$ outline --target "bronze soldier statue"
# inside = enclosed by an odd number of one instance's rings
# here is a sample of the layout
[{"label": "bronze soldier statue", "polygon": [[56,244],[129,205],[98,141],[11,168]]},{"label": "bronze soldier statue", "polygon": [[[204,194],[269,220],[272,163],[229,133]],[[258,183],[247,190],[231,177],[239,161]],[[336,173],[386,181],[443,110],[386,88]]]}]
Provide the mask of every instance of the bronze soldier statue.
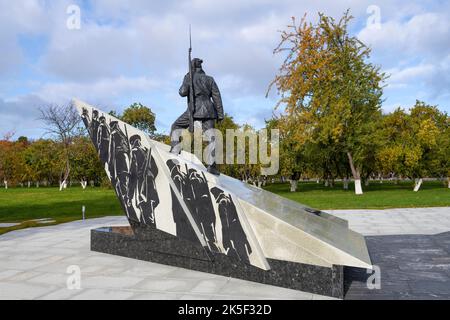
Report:
[{"label": "bronze soldier statue", "polygon": [[[181,145],[179,142],[179,134],[175,134],[176,130],[189,128],[192,133],[194,125],[201,126],[202,130],[205,135],[205,139],[210,143],[212,152],[206,160],[208,167],[208,172],[216,175],[220,175],[216,165],[215,154],[215,137],[207,130],[215,128],[215,121],[223,121],[224,114],[221,96],[219,89],[213,77],[206,75],[202,67],[203,60],[195,57],[191,62],[191,72],[186,75],[179,91],[180,97],[188,97],[188,108],[173,124],[171,130],[171,152],[178,155],[181,151]],[[191,103],[192,99],[194,103]]]}]

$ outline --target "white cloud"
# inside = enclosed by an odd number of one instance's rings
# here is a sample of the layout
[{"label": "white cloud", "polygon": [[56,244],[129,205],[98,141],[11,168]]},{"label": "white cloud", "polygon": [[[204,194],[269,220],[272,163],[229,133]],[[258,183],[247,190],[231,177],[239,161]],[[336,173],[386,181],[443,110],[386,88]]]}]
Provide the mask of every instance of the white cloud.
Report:
[{"label": "white cloud", "polygon": [[22,32],[27,32],[36,33],[45,29],[49,20],[46,14],[46,6],[42,1],[36,0],[8,1],[0,1],[0,19],[4,25],[9,27],[1,30],[11,33]]},{"label": "white cloud", "polygon": [[0,77],[11,76],[24,61],[22,52],[17,39],[17,35],[24,33],[30,33],[35,34],[41,31],[45,28],[46,22],[44,14],[44,9],[38,0],[26,0],[22,1],[0,1],[0,41],[1,45],[0,56]]},{"label": "white cloud", "polygon": [[75,98],[83,99],[89,101],[103,103],[111,103],[125,95],[138,95],[148,91],[155,90],[161,85],[156,81],[146,77],[140,77],[132,78],[120,76],[116,78],[106,78],[96,81],[88,83],[69,82],[59,83],[51,83],[43,85],[41,89],[36,94],[43,99],[60,103],[63,103]]},{"label": "white cloud", "polygon": [[132,69],[135,56],[134,49],[138,42],[135,38],[132,30],[115,28],[110,26],[87,25],[83,24],[82,30],[70,30],[63,28],[54,34],[47,53],[43,58],[42,62],[46,70],[55,75],[70,81],[74,80],[79,81],[92,81],[104,77],[117,76],[123,74],[128,69]]},{"label": "white cloud", "polygon": [[0,51],[0,77],[3,77],[10,74],[12,70],[13,72],[23,61],[23,57],[22,52],[20,48],[13,37],[7,35],[0,31],[0,43],[2,43],[2,47]]},{"label": "white cloud", "polygon": [[[122,106],[130,100],[140,100],[155,108],[160,122],[169,126],[186,103],[177,95],[177,89],[187,69],[188,25],[192,23],[194,55],[204,59],[205,71],[215,77],[221,89],[227,111],[239,121],[249,121],[253,124],[262,123],[262,119],[271,113],[275,97],[264,99],[267,87],[275,75],[282,60],[282,56],[273,56],[272,51],[280,39],[278,30],[285,29],[292,15],[300,18],[308,11],[308,19],[316,20],[318,11],[338,18],[348,7],[355,19],[350,27],[362,40],[373,47],[373,61],[382,65],[391,75],[387,92],[392,101],[402,101],[407,91],[412,100],[419,93],[428,93],[429,97],[448,97],[450,88],[450,33],[449,4],[436,1],[426,3],[419,1],[394,1],[380,0],[376,2],[349,0],[342,1],[254,0],[243,1],[233,0],[181,0],[176,2],[162,1],[134,0],[129,3],[119,0],[96,0],[89,3],[89,9],[82,6],[82,30],[71,31],[66,28],[67,6],[73,3],[84,4],[82,0],[30,0],[12,1],[0,0],[0,40],[2,47],[0,58],[0,97],[27,96],[26,92],[34,93],[36,98],[57,102],[66,101],[75,96],[93,103]],[[30,54],[18,41],[20,35],[43,36],[48,40],[37,63],[25,66]],[[366,10],[373,3],[381,8],[381,30],[363,28],[368,17]],[[23,76],[24,71],[35,74]]]},{"label": "white cloud", "polygon": [[31,137],[39,137],[42,132],[42,124],[37,120],[39,117],[39,112],[38,108],[46,103],[40,97],[33,95],[27,95],[16,98],[18,99],[6,100],[0,99],[0,108],[1,112],[0,123],[0,139],[6,132],[12,132],[16,133],[16,136],[23,135]]},{"label": "white cloud", "polygon": [[421,12],[411,16],[407,19],[401,16],[385,21],[381,25],[380,29],[366,27],[359,32],[358,37],[373,48],[373,56],[382,63],[390,77],[387,82],[391,93],[396,89],[403,90],[408,89],[415,98],[419,98],[419,87],[421,98],[430,99],[438,99],[450,95],[450,67],[448,61],[450,61],[450,25],[449,12],[443,10],[434,12]]},{"label": "white cloud", "polygon": [[450,49],[450,22],[448,13],[424,13],[416,15],[405,21],[397,20],[390,20],[381,24],[381,28],[379,29],[368,26],[361,30],[358,35],[359,39],[373,47],[375,52],[394,60],[405,58],[413,59],[419,54],[424,57],[433,58],[441,58],[446,56]]},{"label": "white cloud", "polygon": [[406,67],[402,69],[400,68],[395,68],[386,70],[387,73],[391,75],[389,79],[389,86],[396,85],[404,85],[409,82],[413,81],[417,81],[417,79],[425,79],[429,78],[433,76],[436,70],[435,66],[432,64],[420,64],[410,67]]}]

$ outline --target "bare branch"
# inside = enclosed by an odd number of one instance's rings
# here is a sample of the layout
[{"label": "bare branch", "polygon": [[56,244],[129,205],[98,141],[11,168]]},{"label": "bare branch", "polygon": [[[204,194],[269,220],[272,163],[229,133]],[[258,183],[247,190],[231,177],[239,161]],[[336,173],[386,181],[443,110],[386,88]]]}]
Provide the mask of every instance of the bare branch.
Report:
[{"label": "bare branch", "polygon": [[60,183],[60,189],[61,191],[69,178],[70,170],[70,149],[69,147],[73,140],[78,134],[78,125],[81,120],[75,108],[72,104],[64,105],[59,105],[51,104],[44,107],[39,108],[41,115],[39,119],[43,121],[47,127],[47,133],[54,135],[61,141],[64,149],[65,165],[61,172]]},{"label": "bare branch", "polygon": [[40,113],[41,115],[39,119],[43,121],[47,127],[47,133],[57,136],[65,145],[69,144],[73,137],[77,135],[77,128],[80,122],[80,118],[76,110],[72,104],[62,105],[51,104],[44,107],[39,108]]},{"label": "bare branch", "polygon": [[3,140],[8,141],[9,141],[15,136],[16,132],[14,131],[8,131],[10,132],[6,132],[3,136]]}]

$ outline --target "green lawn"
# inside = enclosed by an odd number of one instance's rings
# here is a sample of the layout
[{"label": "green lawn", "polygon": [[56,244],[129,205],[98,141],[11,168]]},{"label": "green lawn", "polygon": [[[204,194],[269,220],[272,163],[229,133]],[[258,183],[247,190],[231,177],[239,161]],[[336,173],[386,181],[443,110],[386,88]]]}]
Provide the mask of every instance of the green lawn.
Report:
[{"label": "green lawn", "polygon": [[[82,219],[81,207],[86,206],[86,218],[95,218],[104,216],[119,215],[123,214],[118,201],[113,190],[98,188],[88,188],[84,190],[79,187],[73,187],[61,192],[56,188],[26,188],[0,189],[0,222],[21,222],[21,225],[9,228],[0,228],[0,234],[27,227],[41,226],[29,220],[47,218],[55,220],[55,224]],[[411,183],[403,183],[397,184],[372,182],[370,186],[364,188],[364,195],[360,196],[354,195],[353,190],[344,191],[340,182],[333,188],[326,188],[321,184],[317,184],[313,182],[301,182],[298,192],[293,193],[289,192],[289,184],[275,184],[267,186],[267,190],[288,198],[318,209],[342,209],[419,207],[450,206],[450,189],[446,188],[439,182],[424,182],[421,190],[417,193],[413,192]]]},{"label": "green lawn", "polygon": [[396,184],[389,182],[385,182],[381,184],[378,182],[373,182],[367,187],[363,187],[364,194],[359,196],[354,195],[353,183],[349,185],[349,190],[343,190],[342,183],[338,183],[332,188],[325,188],[322,184],[318,184],[314,182],[301,182],[297,192],[291,194],[289,184],[275,184],[267,186],[265,189],[290,199],[318,209],[372,209],[395,208],[422,207],[433,207],[450,206],[450,189],[446,188],[441,182],[435,181],[425,181],[422,186],[419,192],[413,192],[412,182],[403,182]]},{"label": "green lawn", "polygon": [[61,193],[58,188],[34,188],[28,189],[26,188],[0,189],[0,222],[23,222],[22,225],[9,228],[0,228],[0,234],[13,230],[29,227],[39,226],[36,222],[28,221],[31,220],[45,218],[50,218],[56,221],[55,224],[82,219],[82,206],[86,206],[86,218],[95,218],[105,216],[118,215],[122,214],[121,208],[113,190],[98,188],[88,188],[84,190],[80,187],[71,187]]}]

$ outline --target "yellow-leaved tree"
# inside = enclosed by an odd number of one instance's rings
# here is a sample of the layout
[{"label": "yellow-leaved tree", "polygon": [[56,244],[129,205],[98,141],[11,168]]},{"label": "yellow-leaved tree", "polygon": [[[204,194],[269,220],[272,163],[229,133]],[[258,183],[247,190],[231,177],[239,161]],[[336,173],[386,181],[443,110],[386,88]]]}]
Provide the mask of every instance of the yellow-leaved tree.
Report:
[{"label": "yellow-leaved tree", "polygon": [[366,161],[373,158],[374,150],[377,146],[376,131],[381,116],[382,88],[385,75],[378,67],[369,62],[370,48],[348,33],[348,25],[352,18],[347,10],[339,21],[319,13],[319,21],[315,24],[306,21],[306,16],[297,24],[294,17],[286,31],[281,32],[281,42],[274,52],[280,54],[288,54],[271,86],[276,86],[281,98],[277,107],[284,107],[286,121],[283,121],[281,130],[289,131],[291,139],[299,144],[306,143],[320,145],[322,149],[345,154],[355,182],[355,194],[362,194],[361,179],[361,172]]}]

